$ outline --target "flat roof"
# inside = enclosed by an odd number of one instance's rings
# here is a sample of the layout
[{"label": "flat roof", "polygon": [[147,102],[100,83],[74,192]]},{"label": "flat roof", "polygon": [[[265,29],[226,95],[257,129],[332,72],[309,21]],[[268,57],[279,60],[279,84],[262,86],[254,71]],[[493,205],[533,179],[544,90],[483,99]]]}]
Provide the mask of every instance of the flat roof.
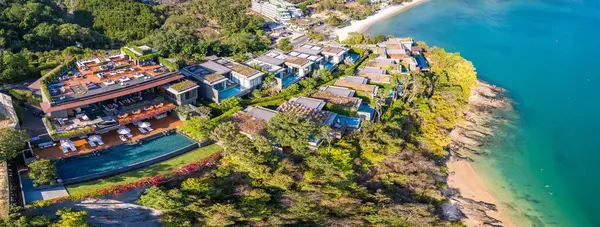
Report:
[{"label": "flat roof", "polygon": [[278,113],[278,111],[273,110],[262,107],[255,107],[249,106],[243,111],[250,114],[255,118],[263,120],[268,122],[270,119]]},{"label": "flat roof", "polygon": [[131,81],[140,80],[143,82],[138,83],[134,85],[128,86],[113,85],[113,86],[121,89],[115,89],[108,92],[101,93],[98,95],[65,102],[61,103],[57,105],[53,106],[46,102],[41,103],[42,110],[46,113],[62,110],[70,109],[99,102],[123,96],[151,88],[160,86],[183,78],[185,77],[181,74],[169,73],[169,75],[163,74],[168,76],[163,76],[147,81],[143,81],[144,78],[136,79]]},{"label": "flat roof", "polygon": [[255,58],[256,60],[271,64],[273,65],[280,66],[284,64],[284,61],[281,59],[280,59],[266,55],[263,55],[256,58]]},{"label": "flat roof", "polygon": [[292,102],[297,103],[309,108],[317,110],[322,110],[324,107],[326,103],[325,101],[317,99],[305,97],[299,97],[297,98],[293,98],[288,101]]},{"label": "flat roof", "polygon": [[301,53],[309,54],[312,55],[317,55],[321,53],[321,48],[316,49],[303,47],[298,47],[300,48],[295,48],[294,51]]},{"label": "flat roof", "polygon": [[291,63],[296,65],[303,66],[309,63],[310,63],[310,61],[306,59],[297,57],[293,57],[291,56],[286,58],[283,60],[287,63]]},{"label": "flat roof", "polygon": [[258,75],[263,73],[261,72],[248,66],[237,63],[232,66],[233,71],[240,74],[241,75],[247,77],[245,78],[250,78]]},{"label": "flat roof", "polygon": [[355,91],[351,89],[343,87],[335,86],[328,86],[324,87],[320,87],[319,90],[328,92],[336,96],[345,97],[353,97],[355,93]]},{"label": "flat roof", "polygon": [[387,74],[386,70],[376,67],[371,67],[367,66],[360,70],[359,73],[375,74],[380,75],[387,75]]},{"label": "flat roof", "polygon": [[342,80],[350,83],[359,84],[367,84],[368,82],[368,80],[367,79],[363,77],[353,76],[344,76],[346,77],[342,77],[338,80]]},{"label": "flat roof", "polygon": [[327,46],[323,48],[322,51],[325,55],[325,53],[330,53],[336,55],[344,52],[348,50],[342,48],[329,46]]}]

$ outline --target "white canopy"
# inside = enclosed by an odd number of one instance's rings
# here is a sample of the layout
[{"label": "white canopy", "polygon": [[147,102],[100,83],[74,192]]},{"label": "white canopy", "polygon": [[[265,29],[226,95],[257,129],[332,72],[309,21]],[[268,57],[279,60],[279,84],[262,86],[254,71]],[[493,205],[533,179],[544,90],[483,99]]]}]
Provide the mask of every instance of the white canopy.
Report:
[{"label": "white canopy", "polygon": [[124,135],[129,133],[132,131],[129,128],[125,127],[121,127],[117,130],[118,134]]},{"label": "white canopy", "polygon": [[74,142],[70,140],[61,140],[60,143],[61,141],[61,145],[69,145],[74,144]]},{"label": "white canopy", "polygon": [[148,122],[143,122],[139,124],[139,127],[146,128],[146,127],[150,127],[152,125]]}]

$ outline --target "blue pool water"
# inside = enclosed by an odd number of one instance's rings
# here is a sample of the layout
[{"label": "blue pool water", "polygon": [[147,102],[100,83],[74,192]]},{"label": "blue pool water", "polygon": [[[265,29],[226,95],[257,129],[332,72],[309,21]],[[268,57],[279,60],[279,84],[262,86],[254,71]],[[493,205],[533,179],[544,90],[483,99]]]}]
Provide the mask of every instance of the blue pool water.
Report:
[{"label": "blue pool water", "polygon": [[170,153],[195,143],[196,142],[182,135],[176,133],[145,141],[139,145],[132,145],[124,144],[109,148],[109,150],[103,152],[99,155],[88,155],[67,159],[61,162],[56,165],[61,179],[67,179],[95,174],[118,169],[137,163],[146,161],[153,158]]},{"label": "blue pool water", "polygon": [[344,124],[352,128],[358,128],[360,125],[361,121],[359,118],[355,118],[341,115],[337,115],[336,120],[335,118],[334,122],[340,124]]},{"label": "blue pool water", "polygon": [[299,77],[290,75],[290,76],[285,77],[282,81],[282,87],[285,88],[289,86],[295,82]]},{"label": "blue pool water", "polygon": [[328,62],[327,61],[324,65],[324,68],[331,71],[333,69],[334,65],[332,63]]},{"label": "blue pool water", "polygon": [[349,55],[353,61],[354,64],[360,57],[360,56],[359,54],[351,53]]},{"label": "blue pool water", "polygon": [[221,101],[228,98],[232,97],[238,94],[241,90],[242,89],[238,86],[235,86],[219,92],[219,98]]},{"label": "blue pool water", "polygon": [[494,193],[513,195],[500,199],[500,204],[527,220],[521,226],[600,226],[600,209],[598,195],[600,188],[600,151],[600,117],[600,74],[597,68],[600,49],[600,1],[564,0],[537,0],[517,1],[495,0],[431,0],[370,27],[368,33],[410,37],[427,42],[431,46],[440,46],[451,52],[459,52],[474,64],[478,72],[478,77],[508,90],[508,94],[515,102],[515,120],[495,131],[496,136],[484,149],[489,154],[478,159],[474,167],[479,172],[485,173]]}]

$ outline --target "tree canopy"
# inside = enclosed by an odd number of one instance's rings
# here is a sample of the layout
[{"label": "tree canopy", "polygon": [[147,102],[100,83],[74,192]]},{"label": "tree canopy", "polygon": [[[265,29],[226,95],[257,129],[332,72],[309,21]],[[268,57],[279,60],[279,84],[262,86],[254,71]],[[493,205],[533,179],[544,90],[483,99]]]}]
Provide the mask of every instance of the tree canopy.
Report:
[{"label": "tree canopy", "polygon": [[0,128],[0,160],[6,160],[11,159],[19,155],[23,149],[26,142],[29,141],[29,137],[26,131],[22,130],[18,130],[11,128]]}]

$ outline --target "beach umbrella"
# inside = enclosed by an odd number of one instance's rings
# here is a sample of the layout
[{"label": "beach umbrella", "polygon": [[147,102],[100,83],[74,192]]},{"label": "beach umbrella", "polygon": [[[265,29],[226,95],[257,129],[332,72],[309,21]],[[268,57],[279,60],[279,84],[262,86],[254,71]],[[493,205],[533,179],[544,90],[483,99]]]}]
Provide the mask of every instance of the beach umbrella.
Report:
[{"label": "beach umbrella", "polygon": [[150,123],[148,122],[142,122],[139,126],[139,127],[146,128],[146,127],[150,127]]},{"label": "beach umbrella", "polygon": [[117,130],[118,134],[120,134],[122,135],[130,133],[130,129],[126,127],[121,127]]},{"label": "beach umbrella", "polygon": [[92,140],[101,140],[101,136],[97,135],[92,135],[94,136],[90,136],[89,139]]}]

